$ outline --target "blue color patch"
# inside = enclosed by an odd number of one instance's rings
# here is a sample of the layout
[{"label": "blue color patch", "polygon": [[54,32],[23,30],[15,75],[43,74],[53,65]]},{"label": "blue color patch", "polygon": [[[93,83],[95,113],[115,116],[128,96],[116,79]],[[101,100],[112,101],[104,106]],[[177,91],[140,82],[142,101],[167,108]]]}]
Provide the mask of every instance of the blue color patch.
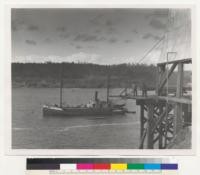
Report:
[{"label": "blue color patch", "polygon": [[164,170],[177,170],[178,168],[178,164],[161,164],[161,169]]},{"label": "blue color patch", "polygon": [[161,164],[144,164],[144,169],[147,170],[160,170],[161,168]]}]

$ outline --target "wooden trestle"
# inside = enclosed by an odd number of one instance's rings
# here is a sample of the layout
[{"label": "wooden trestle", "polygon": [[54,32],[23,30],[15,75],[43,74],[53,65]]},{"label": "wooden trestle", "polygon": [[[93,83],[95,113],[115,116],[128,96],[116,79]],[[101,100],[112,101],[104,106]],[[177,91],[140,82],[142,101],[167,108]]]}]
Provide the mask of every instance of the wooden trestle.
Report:
[{"label": "wooden trestle", "polygon": [[[167,148],[170,143],[170,146],[176,138],[180,130],[185,126],[191,125],[192,115],[192,102],[191,95],[184,95],[183,87],[184,71],[184,64],[191,64],[192,62],[191,58],[187,59],[165,62],[157,64],[158,73],[156,86],[156,94],[153,96],[145,96],[147,97],[139,96],[134,96],[129,94],[122,95],[123,91],[118,97],[129,99],[136,99],[136,104],[140,106],[140,139],[141,139],[139,147],[141,149],[145,148],[150,149],[156,148],[163,149]],[[168,92],[169,87],[167,87],[168,80],[174,71],[176,67],[178,68],[176,73],[177,75],[177,83],[175,91],[175,95],[171,96]],[[112,97],[117,97],[116,95]]]},{"label": "wooden trestle", "polygon": [[[140,139],[141,139],[139,148],[141,149],[146,148],[150,149],[157,148],[162,149],[167,148],[167,145],[175,138],[177,134],[184,125],[190,125],[191,123],[191,104],[185,104],[179,103],[179,105],[184,105],[184,109],[183,114],[180,115],[176,113],[177,107],[177,102],[168,101],[161,99],[157,99],[153,97],[152,99],[148,98],[149,99],[136,99],[136,104],[141,106],[140,107]],[[146,138],[146,143],[145,141]]]},{"label": "wooden trestle", "polygon": [[[163,149],[167,148],[170,143],[174,140],[181,129],[185,126],[191,125],[192,107],[191,98],[184,97],[183,92],[183,72],[184,74],[183,65],[186,64],[191,63],[191,59],[186,59],[182,60],[178,60],[169,62],[161,63],[157,64],[159,77],[157,81],[156,96],[140,97],[131,97],[136,100],[136,104],[140,106],[140,139],[141,139],[139,147],[141,149],[145,148],[150,149],[158,148]],[[177,80],[176,93],[174,97],[168,96],[168,94],[164,91],[164,87],[176,67],[178,67],[177,76]],[[166,69],[167,64],[172,66],[170,68]]]}]

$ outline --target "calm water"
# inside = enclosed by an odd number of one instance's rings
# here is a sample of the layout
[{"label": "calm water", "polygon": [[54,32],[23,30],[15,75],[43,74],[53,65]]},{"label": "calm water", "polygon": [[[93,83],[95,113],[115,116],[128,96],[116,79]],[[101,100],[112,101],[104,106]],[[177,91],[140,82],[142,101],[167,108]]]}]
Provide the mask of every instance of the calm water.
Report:
[{"label": "calm water", "polygon": [[[138,114],[139,108],[136,106],[135,101],[129,100],[125,101],[127,107],[130,111],[136,110],[137,114],[131,114],[107,116],[95,116],[57,117],[43,117],[42,112],[42,104],[52,104],[59,103],[59,89],[55,88],[17,88],[12,90],[12,147],[15,149],[66,149],[70,148],[74,149],[83,148],[101,149],[108,148],[138,148],[139,142],[139,118]],[[95,89],[64,89],[63,96],[64,104],[74,105],[87,103],[91,99],[93,98]],[[99,93],[99,99],[106,100],[106,89],[96,89]],[[120,92],[120,89],[111,90],[112,94],[116,94]],[[114,99],[116,103],[122,103],[124,102],[118,99]]]}]

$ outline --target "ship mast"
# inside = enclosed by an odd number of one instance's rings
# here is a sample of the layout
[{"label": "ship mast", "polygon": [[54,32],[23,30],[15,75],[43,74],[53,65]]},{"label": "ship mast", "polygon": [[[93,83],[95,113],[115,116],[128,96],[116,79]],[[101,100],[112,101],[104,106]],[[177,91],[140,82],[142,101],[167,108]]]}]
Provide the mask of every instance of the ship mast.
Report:
[{"label": "ship mast", "polygon": [[109,101],[109,95],[110,81],[110,75],[108,73],[107,80],[107,104]]},{"label": "ship mast", "polygon": [[63,63],[61,63],[60,70],[60,107],[62,107],[62,95],[63,91],[62,93],[63,85]]}]

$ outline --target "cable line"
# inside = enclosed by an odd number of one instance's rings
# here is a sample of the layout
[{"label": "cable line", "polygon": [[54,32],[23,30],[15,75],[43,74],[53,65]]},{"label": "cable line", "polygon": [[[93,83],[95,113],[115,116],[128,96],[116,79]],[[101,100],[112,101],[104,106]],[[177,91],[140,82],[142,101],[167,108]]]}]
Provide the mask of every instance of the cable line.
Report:
[{"label": "cable line", "polygon": [[153,49],[166,37],[164,36],[159,40],[157,40],[159,41],[154,44],[156,45],[153,45],[153,46],[150,50],[145,53],[145,55],[137,62],[140,63]]}]

